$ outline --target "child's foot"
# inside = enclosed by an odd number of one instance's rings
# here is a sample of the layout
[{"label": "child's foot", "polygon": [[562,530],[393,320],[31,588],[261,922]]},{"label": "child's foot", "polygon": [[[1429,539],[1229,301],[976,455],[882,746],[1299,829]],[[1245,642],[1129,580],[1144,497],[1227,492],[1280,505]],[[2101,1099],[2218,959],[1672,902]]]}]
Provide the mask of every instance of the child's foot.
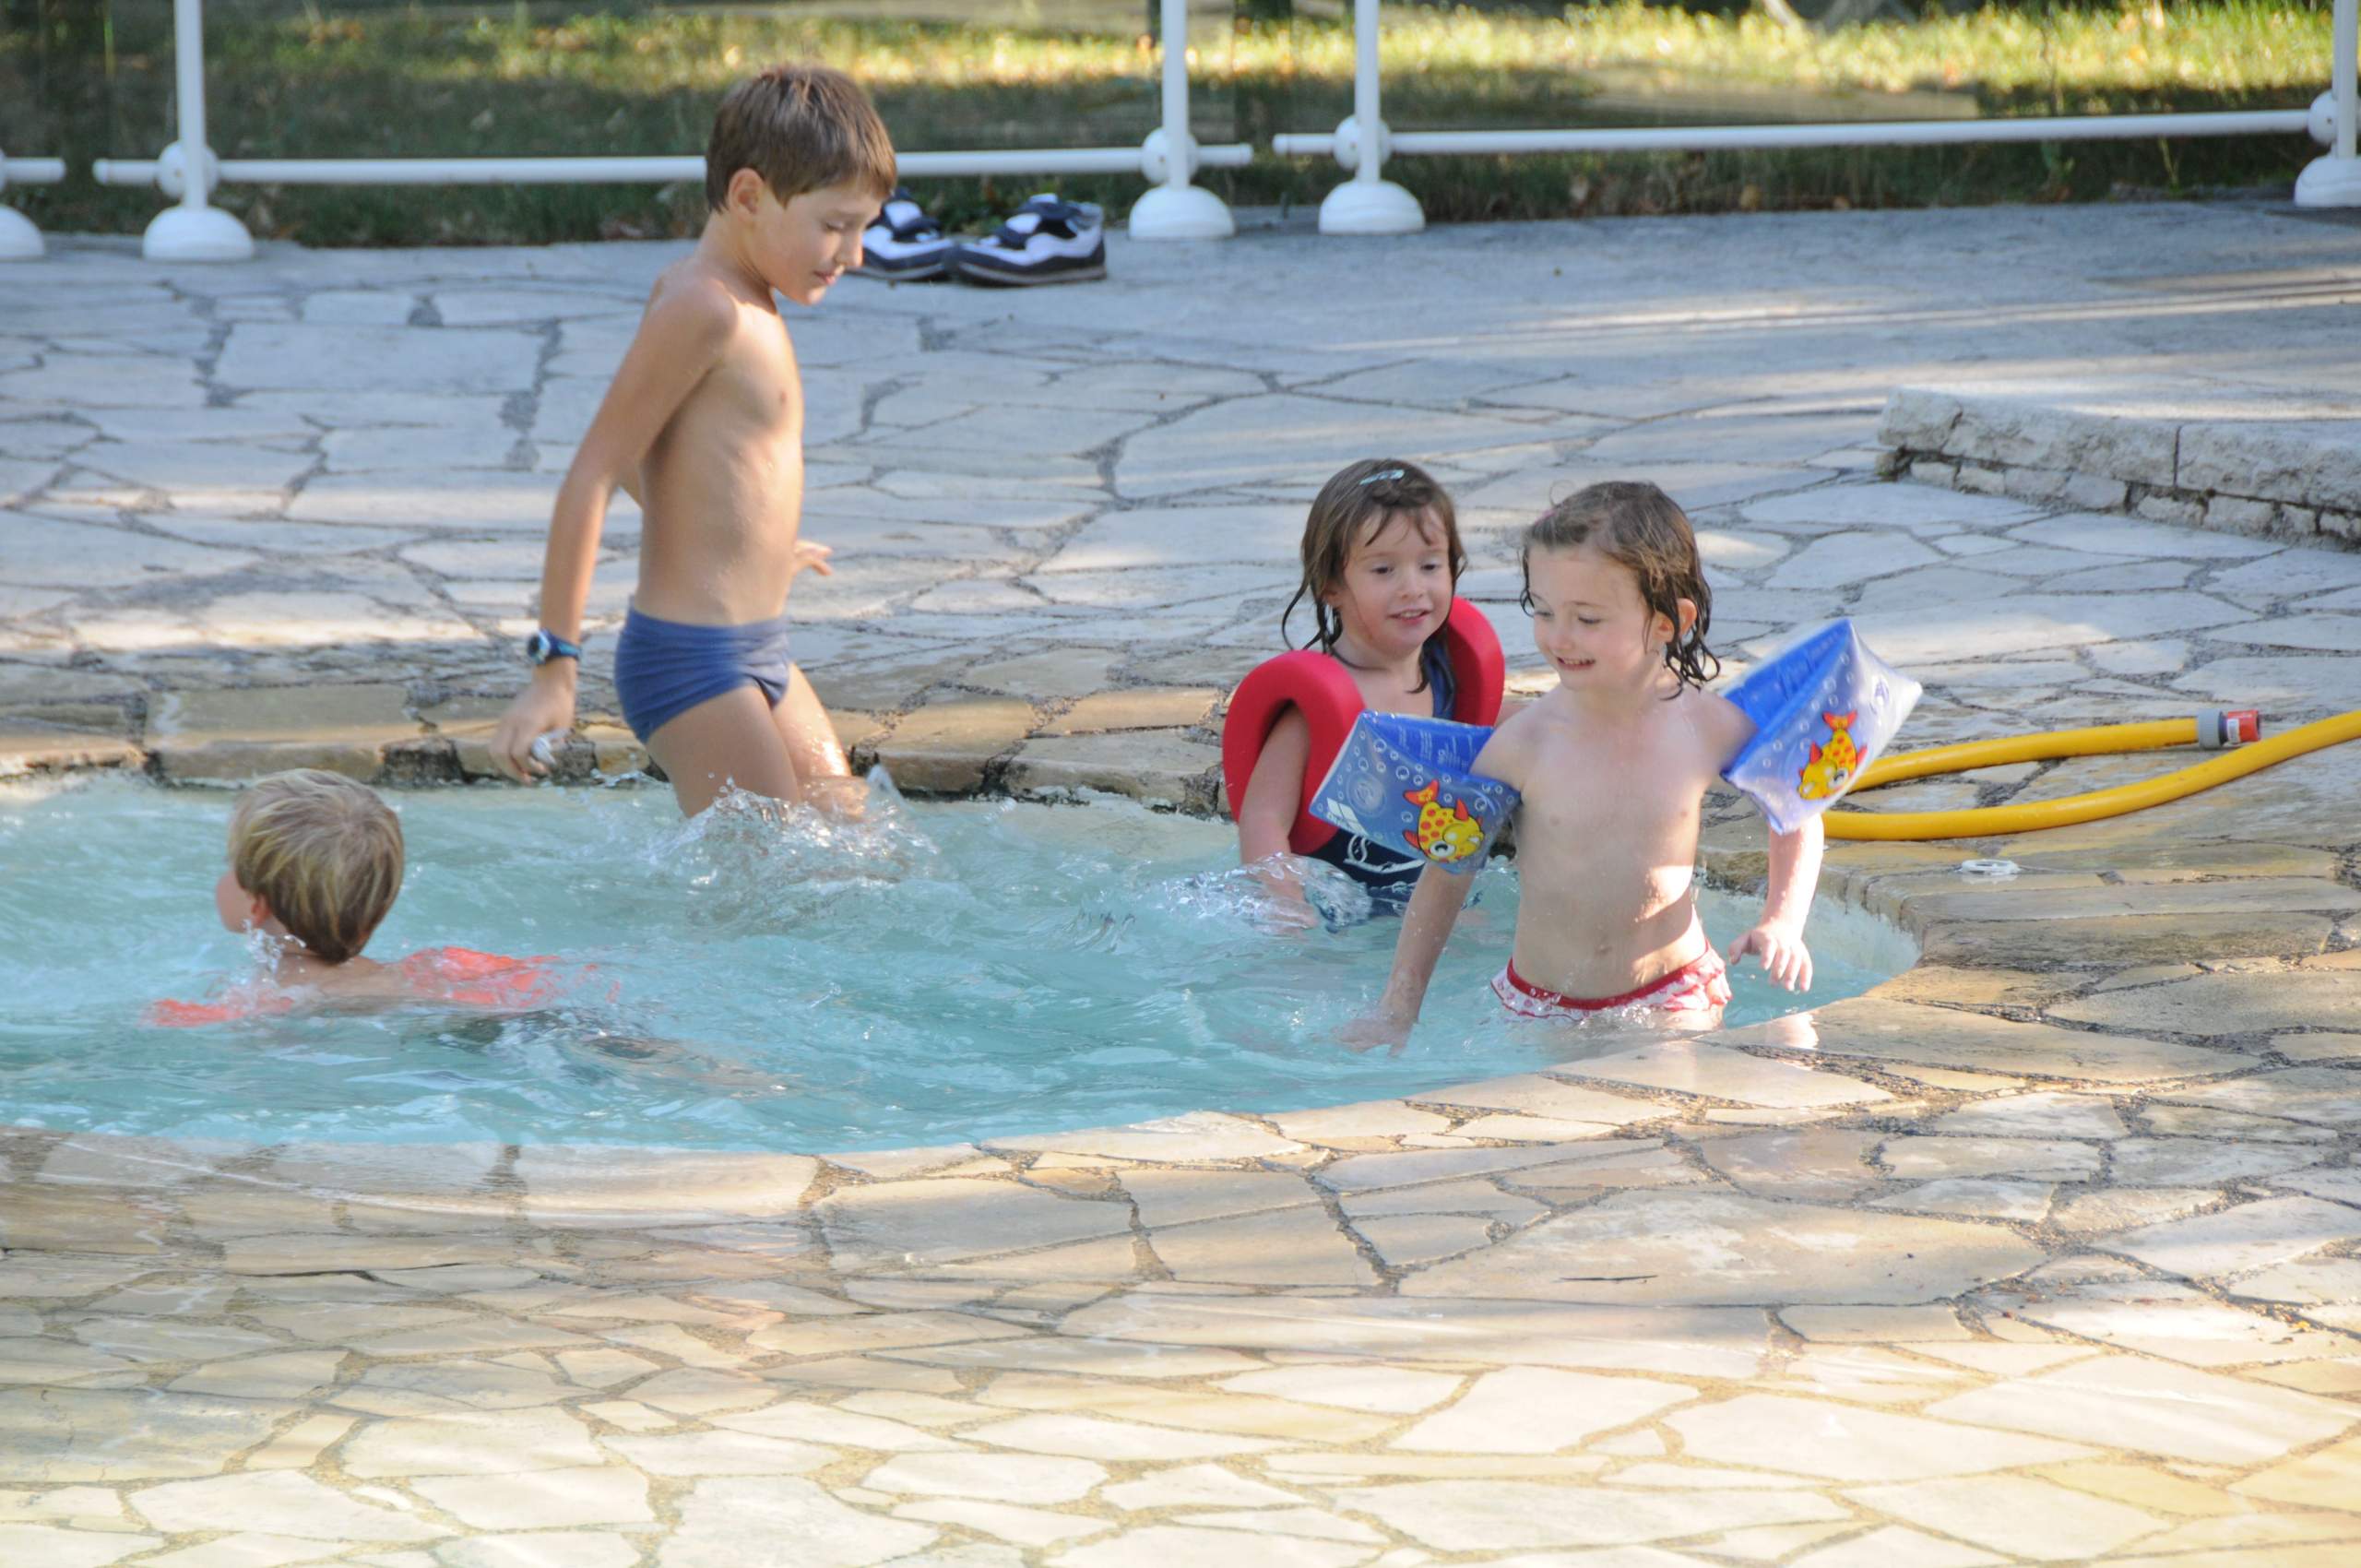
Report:
[{"label": "child's foot", "polygon": [[926,213],[906,189],[896,188],[863,235],[863,262],[859,274],[893,281],[912,281],[945,277],[953,244],[937,220]]},{"label": "child's foot", "polygon": [[1095,204],[1067,202],[1047,193],[1031,198],[989,239],[957,244],[949,264],[963,280],[991,285],[1031,285],[1070,282],[1102,278],[1106,275],[1103,211]]}]

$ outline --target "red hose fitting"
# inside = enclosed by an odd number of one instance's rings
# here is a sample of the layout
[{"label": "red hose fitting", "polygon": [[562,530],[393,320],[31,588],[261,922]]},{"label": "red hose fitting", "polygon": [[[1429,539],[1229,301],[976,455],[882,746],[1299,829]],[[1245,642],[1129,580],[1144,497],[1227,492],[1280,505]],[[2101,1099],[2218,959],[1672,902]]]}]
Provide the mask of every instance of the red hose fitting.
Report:
[{"label": "red hose fitting", "polygon": [[2195,721],[2197,743],[2203,749],[2213,750],[2249,743],[2260,738],[2261,724],[2259,709],[2207,710],[2198,715]]}]

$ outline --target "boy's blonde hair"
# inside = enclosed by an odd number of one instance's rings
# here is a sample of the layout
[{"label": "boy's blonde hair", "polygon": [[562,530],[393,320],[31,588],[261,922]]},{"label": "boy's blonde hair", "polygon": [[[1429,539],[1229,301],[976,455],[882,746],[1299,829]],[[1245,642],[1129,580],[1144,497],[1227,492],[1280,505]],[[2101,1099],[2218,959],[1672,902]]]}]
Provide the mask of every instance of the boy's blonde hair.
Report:
[{"label": "boy's blonde hair", "polygon": [[[1721,662],[1706,645],[1713,600],[1691,522],[1679,505],[1653,482],[1619,481],[1594,484],[1556,504],[1526,529],[1519,553],[1524,584],[1520,603],[1529,613],[1532,609],[1530,562],[1536,550],[1592,549],[1633,573],[1645,609],[1670,621],[1677,632],[1664,648],[1664,664],[1682,685],[1702,687],[1718,676]],[[1679,602],[1685,598],[1694,606],[1695,619],[1686,634],[1679,631]]]},{"label": "boy's blonde hair", "polygon": [[404,875],[404,842],[398,820],[374,790],[344,776],[317,769],[297,769],[264,777],[247,789],[233,810],[228,834],[232,875],[243,891],[266,902],[272,915],[316,957],[331,965],[357,956],[394,903]]},{"label": "boy's blonde hair", "polygon": [[888,133],[867,96],[848,75],[824,66],[788,65],[774,67],[735,86],[718,110],[706,154],[706,193],[710,211],[723,208],[731,178],[740,168],[754,169],[779,201],[837,184],[860,184],[883,201],[897,184],[896,158]]}]

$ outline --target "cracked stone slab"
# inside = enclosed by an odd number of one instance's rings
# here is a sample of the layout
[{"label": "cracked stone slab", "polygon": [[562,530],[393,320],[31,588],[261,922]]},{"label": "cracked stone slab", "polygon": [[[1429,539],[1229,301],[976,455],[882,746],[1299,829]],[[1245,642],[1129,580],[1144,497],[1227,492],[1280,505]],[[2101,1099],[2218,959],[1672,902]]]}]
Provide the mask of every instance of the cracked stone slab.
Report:
[{"label": "cracked stone slab", "polygon": [[386,1543],[419,1543],[448,1537],[449,1528],[373,1502],[366,1502],[305,1476],[286,1472],[226,1476],[212,1479],[172,1482],[132,1492],[129,1505],[152,1526],[174,1533],[202,1530],[256,1530],[300,1538]]},{"label": "cracked stone slab", "polygon": [[2226,1307],[2194,1290],[2142,1280],[2116,1285],[2089,1284],[2064,1299],[2033,1302],[2018,1310],[2020,1316],[2081,1337],[2120,1346],[2192,1365],[2212,1368],[2334,1357],[2349,1349],[2351,1343],[2339,1336],[2295,1326],[2263,1313]]},{"label": "cracked stone slab", "polygon": [[1943,1535],[2044,1561],[2091,1561],[2156,1528],[2159,1519],[2132,1507],[2030,1478],[2007,1476],[1931,1480],[1853,1490],[1845,1494],[1852,1501]]},{"label": "cracked stone slab", "polygon": [[1767,1348],[1767,1323],[1760,1311],[1746,1309],[1625,1308],[1464,1298],[1445,1315],[1431,1301],[1407,1299],[1190,1298],[1131,1292],[1110,1298],[1071,1313],[1060,1325],[1062,1334],[1172,1346],[1379,1355],[1420,1361],[1455,1361],[1650,1372],[1680,1376],[1747,1377],[1755,1372]]},{"label": "cracked stone slab", "polygon": [[2361,984],[2349,975],[2299,969],[2271,974],[2214,973],[2157,986],[2103,993],[2056,1005],[2047,1010],[2054,1017],[2123,1030],[2153,1029],[2199,1036],[2230,1034],[2295,1028],[2333,1028],[2361,1023]]},{"label": "cracked stone slab", "polygon": [[1453,1552],[1537,1548],[1631,1546],[1717,1530],[1845,1517],[1837,1504],[1807,1492],[1748,1491],[1626,1494],[1511,1480],[1481,1481],[1437,1480],[1382,1487],[1340,1489],[1335,1493],[1338,1505],[1376,1517],[1395,1531],[1438,1550]]},{"label": "cracked stone slab", "polygon": [[2309,1198],[2273,1198],[2242,1205],[2221,1212],[2168,1221],[2112,1238],[2109,1250],[2120,1251],[2169,1273],[2193,1277],[2229,1277],[2282,1264],[2361,1236],[2361,1208]]},{"label": "cracked stone slab", "polygon": [[2012,1137],[1958,1137],[1937,1134],[1892,1138],[1880,1146],[1880,1159],[1894,1176],[1910,1179],[1985,1176],[2081,1181],[2096,1178],[2102,1160],[2096,1147],[2078,1142]]},{"label": "cracked stone slab", "polygon": [[[530,334],[497,330],[413,331],[394,327],[250,323],[234,326],[214,368],[215,380],[227,386],[250,389],[372,392],[388,390],[466,394],[530,392],[540,345]],[[0,396],[11,395],[0,377]]]},{"label": "cracked stone slab", "polygon": [[1234,398],[1135,435],[1127,442],[1114,469],[1117,487],[1128,498],[1178,495],[1276,476],[1269,458],[1258,455],[1264,449],[1288,454],[1277,474],[1325,474],[1374,450],[1399,449],[1423,462],[1535,442],[1534,427],[1505,420],[1436,411],[1359,407],[1298,394],[1269,394]]},{"label": "cracked stone slab", "polygon": [[2112,1084],[2136,1084],[2232,1072],[2237,1063],[2219,1052],[2133,1036],[2092,1033],[1963,1013],[1915,1004],[1856,997],[1817,1012],[1814,1024],[1820,1050],[1830,1054]]},{"label": "cracked stone slab", "polygon": [[2094,1450],[2076,1444],[1818,1400],[1763,1395],[1747,1396],[1675,1412],[1665,1420],[1681,1437],[1683,1453],[1694,1458],[1807,1475],[1839,1482],[1898,1481],[1974,1474],[2090,1457]]},{"label": "cracked stone slab", "polygon": [[2100,1357],[2025,1376],[1932,1404],[1922,1412],[1927,1417],[2150,1454],[2197,1464],[2248,1466],[2272,1460],[2296,1448],[2308,1447],[2343,1432],[2355,1420],[2349,1408],[2335,1402],[2208,1372],[2135,1358]]},{"label": "cracked stone slab", "polygon": [[1405,1295],[1491,1297],[1596,1303],[1652,1303],[1710,1306],[1748,1303],[1883,1302],[1898,1304],[1940,1299],[1992,1279],[2008,1277],[2041,1261],[2043,1251],[2003,1231],[1942,1219],[1918,1219],[1802,1204],[1782,1204],[1725,1193],[1675,1189],[1613,1194],[1590,1207],[1531,1227],[1476,1256],[1435,1265],[1404,1283]]},{"label": "cracked stone slab", "polygon": [[[221,1470],[233,1455],[260,1443],[276,1426],[299,1413],[301,1407],[270,1401],[190,1395],[107,1391],[18,1389],[0,1392],[0,1480],[45,1484],[210,1476]],[[137,1431],[141,1440],[136,1450],[92,1448],[89,1432]]]},{"label": "cracked stone slab", "polygon": [[1418,1422],[1390,1443],[1394,1450],[1455,1453],[1549,1453],[1579,1444],[1595,1434],[1645,1420],[1670,1407],[1695,1398],[1695,1391],[1685,1385],[1639,1378],[1610,1378],[1547,1367],[1489,1373],[1475,1382],[1456,1404]]},{"label": "cracked stone slab", "polygon": [[0,562],[0,582],[19,586],[67,588],[78,590],[240,573],[255,565],[259,557],[249,551],[212,548],[132,529],[48,518],[18,512],[0,512],[0,530],[5,530],[9,548]]},{"label": "cracked stone slab", "polygon": [[1067,1198],[1011,1182],[962,1178],[845,1188],[820,1202],[816,1210],[839,1267],[860,1271],[919,1266],[1001,1253],[1130,1234],[1131,1214],[1127,1205]]},{"label": "cracked stone slab", "polygon": [[746,1549],[752,1541],[794,1541],[799,1568],[863,1568],[919,1550],[939,1538],[940,1531],[924,1525],[890,1519],[847,1506],[813,1483],[796,1479],[749,1479],[717,1478],[698,1480],[680,1503],[680,1524],[657,1551],[658,1568],[749,1568]]},{"label": "cracked stone slab", "polygon": [[657,1223],[689,1215],[762,1218],[793,1214],[819,1172],[818,1160],[807,1156],[709,1155],[684,1157],[678,1152],[585,1146],[539,1146],[521,1152],[514,1174],[526,1186],[525,1211],[543,1220],[568,1218]]},{"label": "cracked stone slab", "polygon": [[1881,1087],[1842,1075],[1690,1039],[1667,1039],[1584,1063],[1571,1063],[1558,1071],[1615,1084],[1631,1084],[1739,1103],[1793,1110],[1831,1105],[1869,1105],[1894,1098]]}]

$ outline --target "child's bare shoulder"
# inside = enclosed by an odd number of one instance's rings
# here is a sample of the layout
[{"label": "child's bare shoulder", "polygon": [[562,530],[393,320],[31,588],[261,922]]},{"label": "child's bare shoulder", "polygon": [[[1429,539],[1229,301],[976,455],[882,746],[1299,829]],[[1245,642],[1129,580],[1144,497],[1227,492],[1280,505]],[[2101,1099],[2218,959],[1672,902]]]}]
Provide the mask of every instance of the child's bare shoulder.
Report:
[{"label": "child's bare shoulder", "polygon": [[1525,771],[1548,721],[1543,702],[1525,702],[1505,713],[1474,763],[1475,772],[1515,785]]},{"label": "child's bare shoulder", "polygon": [[719,352],[737,329],[741,303],[721,280],[690,257],[664,269],[651,288],[636,335],[638,339],[658,349],[707,356]]},{"label": "child's bare shoulder", "polygon": [[1685,689],[1680,699],[1706,738],[1716,769],[1726,765],[1753,735],[1755,727],[1751,719],[1723,695],[1692,687]]}]

